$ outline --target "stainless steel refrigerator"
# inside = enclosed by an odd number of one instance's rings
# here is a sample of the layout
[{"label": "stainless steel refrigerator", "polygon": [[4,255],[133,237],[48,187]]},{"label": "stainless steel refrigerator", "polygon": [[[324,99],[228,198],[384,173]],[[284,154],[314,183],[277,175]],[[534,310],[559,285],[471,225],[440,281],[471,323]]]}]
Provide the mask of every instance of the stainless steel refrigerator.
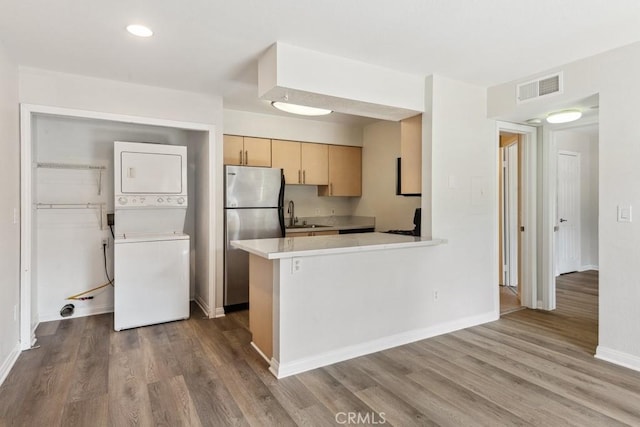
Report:
[{"label": "stainless steel refrigerator", "polygon": [[224,307],[248,303],[249,297],[249,253],[232,247],[229,241],[236,240],[283,237],[285,233],[283,211],[284,185],[284,178],[281,169],[257,167],[235,166],[227,165],[225,169],[224,230],[225,238],[224,267],[225,284],[224,293]]}]

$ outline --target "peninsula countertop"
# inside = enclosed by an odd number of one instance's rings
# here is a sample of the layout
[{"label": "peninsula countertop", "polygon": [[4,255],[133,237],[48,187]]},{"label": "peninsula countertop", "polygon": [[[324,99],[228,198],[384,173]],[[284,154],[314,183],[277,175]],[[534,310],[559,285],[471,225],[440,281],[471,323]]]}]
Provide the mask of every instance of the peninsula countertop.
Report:
[{"label": "peninsula countertop", "polygon": [[434,246],[446,243],[445,239],[422,237],[407,236],[376,232],[366,233],[320,236],[304,237],[291,237],[264,239],[242,240],[231,241],[232,246],[269,260],[298,257],[358,252],[416,247]]}]

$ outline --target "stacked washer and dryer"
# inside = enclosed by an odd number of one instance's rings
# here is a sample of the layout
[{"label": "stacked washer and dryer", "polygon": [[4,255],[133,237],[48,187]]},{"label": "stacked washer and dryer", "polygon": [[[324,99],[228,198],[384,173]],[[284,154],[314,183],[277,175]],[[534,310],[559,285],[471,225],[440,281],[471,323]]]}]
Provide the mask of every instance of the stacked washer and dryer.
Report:
[{"label": "stacked washer and dryer", "polygon": [[114,287],[114,330],[119,330],[189,318],[189,257],[190,249],[189,236],[183,232],[188,204],[187,185],[187,147],[147,143],[139,143],[116,141],[114,145],[114,191],[115,195],[114,268],[116,281]]}]

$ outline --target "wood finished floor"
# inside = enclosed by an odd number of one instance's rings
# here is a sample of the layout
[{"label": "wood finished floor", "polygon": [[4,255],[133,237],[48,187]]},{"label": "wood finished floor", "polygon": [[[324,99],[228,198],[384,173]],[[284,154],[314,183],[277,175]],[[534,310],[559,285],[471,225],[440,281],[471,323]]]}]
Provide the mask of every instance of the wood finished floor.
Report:
[{"label": "wood finished floor", "polygon": [[515,290],[506,286],[499,286],[500,310],[500,316],[504,315],[514,311],[522,309],[521,303],[519,298]]},{"label": "wood finished floor", "polygon": [[222,319],[203,320],[197,311],[190,320],[113,333],[111,314],[44,323],[37,330],[41,348],[23,353],[0,390],[0,426],[116,426],[139,425],[240,426],[337,425],[336,414],[352,412],[381,424],[383,411],[386,425],[498,426],[523,425],[548,426],[597,426],[640,425],[640,374],[593,358],[597,337],[597,271],[562,276],[558,281],[557,309],[554,313],[522,310],[504,316],[498,321],[395,348],[280,380],[268,373],[266,364],[250,347],[246,313],[234,313]]}]

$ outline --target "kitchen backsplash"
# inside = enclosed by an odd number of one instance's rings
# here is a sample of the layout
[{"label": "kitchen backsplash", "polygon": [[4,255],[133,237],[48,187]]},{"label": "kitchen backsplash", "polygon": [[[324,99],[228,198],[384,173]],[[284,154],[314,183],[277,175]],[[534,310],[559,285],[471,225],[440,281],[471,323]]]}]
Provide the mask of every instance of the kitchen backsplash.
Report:
[{"label": "kitchen backsplash", "polygon": [[337,215],[341,216],[346,215],[352,215],[355,208],[357,198],[345,197],[319,197],[317,194],[317,187],[308,185],[285,185],[284,205],[285,209],[284,215],[288,218],[287,206],[289,201],[293,199],[295,206],[295,215],[298,217],[311,217]]}]

